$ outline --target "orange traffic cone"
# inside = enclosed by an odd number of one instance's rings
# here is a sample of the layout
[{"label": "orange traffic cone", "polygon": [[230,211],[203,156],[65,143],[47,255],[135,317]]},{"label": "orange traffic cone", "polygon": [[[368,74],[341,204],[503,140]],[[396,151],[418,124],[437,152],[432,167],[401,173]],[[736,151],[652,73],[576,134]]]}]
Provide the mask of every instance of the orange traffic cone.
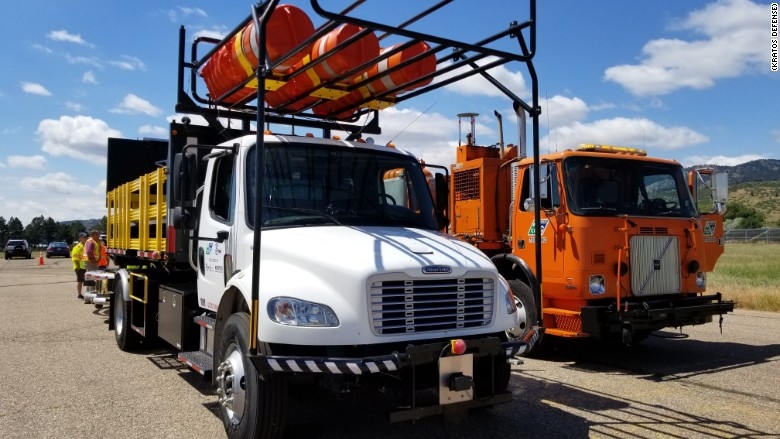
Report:
[{"label": "orange traffic cone", "polygon": [[43,254],[41,253],[39,253],[39,256],[38,265],[44,265],[44,261]]}]

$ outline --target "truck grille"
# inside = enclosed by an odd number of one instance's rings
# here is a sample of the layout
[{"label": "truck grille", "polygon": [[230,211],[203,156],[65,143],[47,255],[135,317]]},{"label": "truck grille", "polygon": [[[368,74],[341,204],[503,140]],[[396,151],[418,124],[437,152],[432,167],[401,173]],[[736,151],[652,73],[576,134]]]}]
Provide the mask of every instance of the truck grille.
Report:
[{"label": "truck grille", "polygon": [[386,280],[372,281],[370,289],[370,301],[373,329],[377,334],[386,335],[409,333],[421,333],[486,326],[491,324],[494,307],[495,283],[493,278],[473,277],[471,278],[443,278],[419,280]]},{"label": "truck grille", "polygon": [[679,294],[681,281],[680,264],[680,252],[678,238],[674,236],[632,236],[630,243],[631,283],[633,295],[638,296],[645,296],[667,294]]}]

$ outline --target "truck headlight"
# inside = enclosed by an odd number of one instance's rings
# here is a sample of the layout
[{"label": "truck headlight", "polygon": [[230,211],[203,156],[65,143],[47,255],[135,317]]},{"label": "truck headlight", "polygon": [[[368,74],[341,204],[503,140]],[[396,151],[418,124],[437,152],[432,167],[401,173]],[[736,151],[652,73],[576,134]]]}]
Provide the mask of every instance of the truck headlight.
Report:
[{"label": "truck headlight", "polygon": [[284,325],[314,327],[334,327],[339,326],[339,321],[336,315],[330,307],[320,304],[287,297],[277,297],[269,300],[267,310],[270,319],[275,322]]},{"label": "truck headlight", "polygon": [[506,291],[504,296],[508,314],[512,314],[517,310],[517,306],[515,298],[511,288],[508,283],[504,278],[500,276],[499,279],[501,286],[503,286]]},{"label": "truck headlight", "polygon": [[698,272],[696,275],[696,284],[698,288],[703,289],[706,287],[706,273],[702,272]]},{"label": "truck headlight", "polygon": [[594,295],[603,295],[605,292],[605,281],[603,275],[591,275],[589,278],[589,292]]}]

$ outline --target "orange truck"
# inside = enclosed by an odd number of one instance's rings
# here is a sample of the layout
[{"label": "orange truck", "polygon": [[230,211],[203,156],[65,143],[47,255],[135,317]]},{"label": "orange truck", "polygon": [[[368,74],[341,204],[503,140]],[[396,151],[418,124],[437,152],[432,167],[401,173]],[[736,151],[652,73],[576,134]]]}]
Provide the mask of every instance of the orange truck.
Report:
[{"label": "orange truck", "polygon": [[710,169],[686,170],[676,161],[650,157],[641,149],[591,144],[539,156],[538,161],[525,157],[522,146],[492,147],[474,145],[472,132],[457,149],[457,162],[450,167],[450,232],[487,253],[510,284],[518,302],[525,310],[526,322],[515,330],[518,337],[534,325],[543,326],[545,336],[574,337],[599,336],[619,340],[628,345],[639,342],[661,328],[703,324],[734,310],[732,301],[723,301],[720,293],[706,294],[707,276],[723,251],[723,218],[728,184],[726,174]]}]

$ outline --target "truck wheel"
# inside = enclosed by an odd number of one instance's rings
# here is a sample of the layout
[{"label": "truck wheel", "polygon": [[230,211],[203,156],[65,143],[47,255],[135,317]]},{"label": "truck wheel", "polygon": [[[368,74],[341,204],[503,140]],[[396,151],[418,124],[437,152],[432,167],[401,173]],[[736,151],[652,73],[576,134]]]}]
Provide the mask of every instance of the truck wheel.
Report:
[{"label": "truck wheel", "polygon": [[119,278],[114,283],[114,287],[112,301],[112,306],[115,329],[115,338],[118,346],[122,351],[131,352],[137,349],[141,343],[141,335],[132,330],[130,320],[130,303],[124,300],[123,290],[124,284]]},{"label": "truck wheel", "polygon": [[[228,438],[272,438],[281,437],[284,430],[287,401],[287,379],[285,375],[268,372],[265,377],[261,377],[255,367],[247,357],[249,337],[249,316],[245,312],[229,316],[219,338],[219,344],[215,350],[215,362],[218,366],[216,371],[221,415]],[[269,353],[268,344],[259,343],[258,352],[264,354]]]},{"label": "truck wheel", "polygon": [[[521,319],[519,327],[512,328],[506,331],[507,336],[511,339],[522,339],[538,321],[537,311],[533,293],[530,286],[519,280],[507,280],[514,295],[518,311],[525,314],[525,319]],[[539,336],[531,351],[524,353],[527,355],[540,352],[543,337]]]}]

